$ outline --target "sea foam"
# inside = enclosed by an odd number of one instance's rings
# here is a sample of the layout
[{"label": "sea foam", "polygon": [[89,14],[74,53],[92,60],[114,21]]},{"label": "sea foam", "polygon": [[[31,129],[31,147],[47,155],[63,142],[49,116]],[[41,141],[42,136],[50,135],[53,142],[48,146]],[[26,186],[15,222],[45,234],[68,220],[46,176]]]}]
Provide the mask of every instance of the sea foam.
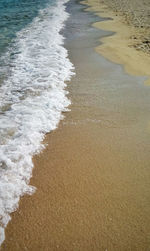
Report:
[{"label": "sea foam", "polygon": [[36,189],[28,184],[32,175],[33,164],[32,159],[33,155],[40,152],[43,148],[42,141],[46,133],[56,128],[59,122],[63,117],[62,112],[66,111],[70,102],[66,96],[67,94],[65,81],[69,81],[73,73],[73,65],[69,60],[67,50],[63,47],[64,39],[60,32],[64,25],[64,21],[68,18],[68,14],[65,10],[65,4],[68,0],[57,0],[56,5],[48,6],[44,9],[40,11],[38,16],[25,28],[18,33],[13,45],[3,57],[4,62],[9,60],[1,71],[6,70],[8,76],[0,88],[0,136],[1,140],[0,145],[0,157],[1,161],[0,166],[0,243],[4,242],[5,236],[4,231],[11,218],[9,214],[17,209],[20,197],[25,194],[32,194]]}]

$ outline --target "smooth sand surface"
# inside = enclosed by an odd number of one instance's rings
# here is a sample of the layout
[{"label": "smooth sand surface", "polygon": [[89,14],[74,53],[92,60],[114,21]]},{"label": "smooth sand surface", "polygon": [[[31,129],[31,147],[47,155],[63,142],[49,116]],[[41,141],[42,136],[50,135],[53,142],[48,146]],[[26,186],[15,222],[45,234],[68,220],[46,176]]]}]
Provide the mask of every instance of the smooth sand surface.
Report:
[{"label": "smooth sand surface", "polygon": [[138,76],[146,76],[149,78],[145,82],[145,84],[150,85],[150,55],[145,53],[141,51],[137,51],[133,46],[134,45],[132,37],[134,35],[138,32],[136,28],[128,25],[124,23],[122,17],[116,16],[114,12],[107,9],[109,8],[98,0],[88,0],[83,2],[91,7],[86,10],[92,11],[96,11],[96,14],[102,17],[108,17],[113,19],[109,20],[95,23],[94,26],[98,28],[115,32],[116,34],[112,36],[101,39],[101,40],[104,43],[96,48],[96,50],[105,57],[106,57],[113,62],[120,64],[122,64],[126,71],[130,74]]},{"label": "smooth sand surface", "polygon": [[6,240],[1,250],[10,251],[36,250],[49,251],[107,251],[130,251],[140,250],[145,251],[150,250],[150,161],[149,153],[150,145],[150,120],[149,116],[150,106],[150,89],[142,83],[144,79],[127,75],[121,66],[110,62],[95,52],[94,48],[98,45],[100,37],[110,34],[96,29],[90,25],[97,18],[88,12],[81,12],[82,6],[76,5],[71,9],[71,4],[69,9],[73,14],[72,19],[68,21],[67,38],[66,44],[70,57],[76,68],[76,74],[68,88],[72,102],[71,110],[60,124],[58,129],[47,135],[45,141],[48,145],[44,152],[34,158],[35,167],[31,184],[37,187],[36,193],[32,196],[26,196],[21,199],[19,210],[14,213],[6,231]]}]

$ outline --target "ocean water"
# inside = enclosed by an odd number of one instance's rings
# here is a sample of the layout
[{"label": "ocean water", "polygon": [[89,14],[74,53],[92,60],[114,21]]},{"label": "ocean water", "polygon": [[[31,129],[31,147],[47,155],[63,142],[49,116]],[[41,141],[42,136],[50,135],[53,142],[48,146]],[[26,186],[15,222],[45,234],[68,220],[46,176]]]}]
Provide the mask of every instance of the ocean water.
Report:
[{"label": "ocean water", "polygon": [[32,157],[43,149],[42,141],[46,133],[56,128],[59,122],[63,118],[62,112],[66,111],[70,102],[67,97],[66,85],[65,81],[69,81],[73,73],[73,66],[68,57],[68,53],[64,46],[64,38],[61,32],[68,17],[66,10],[65,3],[69,0],[1,0],[0,5],[0,244],[5,240],[5,229],[11,218],[10,214],[17,209],[20,197],[25,194],[31,194],[37,189],[29,185],[33,167]]}]

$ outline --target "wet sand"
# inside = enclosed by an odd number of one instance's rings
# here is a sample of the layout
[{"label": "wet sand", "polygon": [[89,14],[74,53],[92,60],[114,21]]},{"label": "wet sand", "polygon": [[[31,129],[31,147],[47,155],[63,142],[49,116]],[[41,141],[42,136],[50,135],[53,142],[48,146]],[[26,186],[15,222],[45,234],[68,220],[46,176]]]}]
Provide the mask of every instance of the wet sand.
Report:
[{"label": "wet sand", "polygon": [[58,251],[87,251],[112,250],[125,251],[134,250],[145,251],[150,250],[150,164],[149,152],[150,146],[150,120],[149,116],[150,106],[150,88],[144,85],[145,78],[128,75],[121,65],[112,63],[96,52],[94,48],[98,46],[100,37],[107,37],[110,33],[102,30],[98,30],[90,25],[99,19],[91,13],[81,11],[85,8],[77,3],[74,7],[70,2],[67,9],[73,14],[67,24],[66,37],[67,35],[66,46],[69,51],[69,55],[76,68],[76,75],[68,86],[69,91],[72,102],[71,111],[65,114],[66,118],[61,122],[58,129],[47,135],[45,142],[47,146],[44,152],[34,158],[35,167],[31,184],[37,187],[36,193],[32,196],[26,196],[21,199],[19,210],[14,213],[6,231],[6,239],[1,250],[14,251],[27,250]]}]

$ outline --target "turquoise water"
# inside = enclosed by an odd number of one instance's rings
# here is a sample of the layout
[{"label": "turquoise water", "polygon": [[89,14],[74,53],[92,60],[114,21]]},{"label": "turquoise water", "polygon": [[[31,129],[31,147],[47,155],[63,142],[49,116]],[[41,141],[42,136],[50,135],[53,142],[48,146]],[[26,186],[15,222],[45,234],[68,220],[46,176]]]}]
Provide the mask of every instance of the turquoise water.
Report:
[{"label": "turquoise water", "polygon": [[33,18],[37,16],[40,9],[44,9],[47,4],[55,4],[56,0],[5,0],[1,0],[0,3],[0,54],[6,50],[7,48],[15,37],[16,37],[16,33],[19,31],[31,22],[32,22]]}]

